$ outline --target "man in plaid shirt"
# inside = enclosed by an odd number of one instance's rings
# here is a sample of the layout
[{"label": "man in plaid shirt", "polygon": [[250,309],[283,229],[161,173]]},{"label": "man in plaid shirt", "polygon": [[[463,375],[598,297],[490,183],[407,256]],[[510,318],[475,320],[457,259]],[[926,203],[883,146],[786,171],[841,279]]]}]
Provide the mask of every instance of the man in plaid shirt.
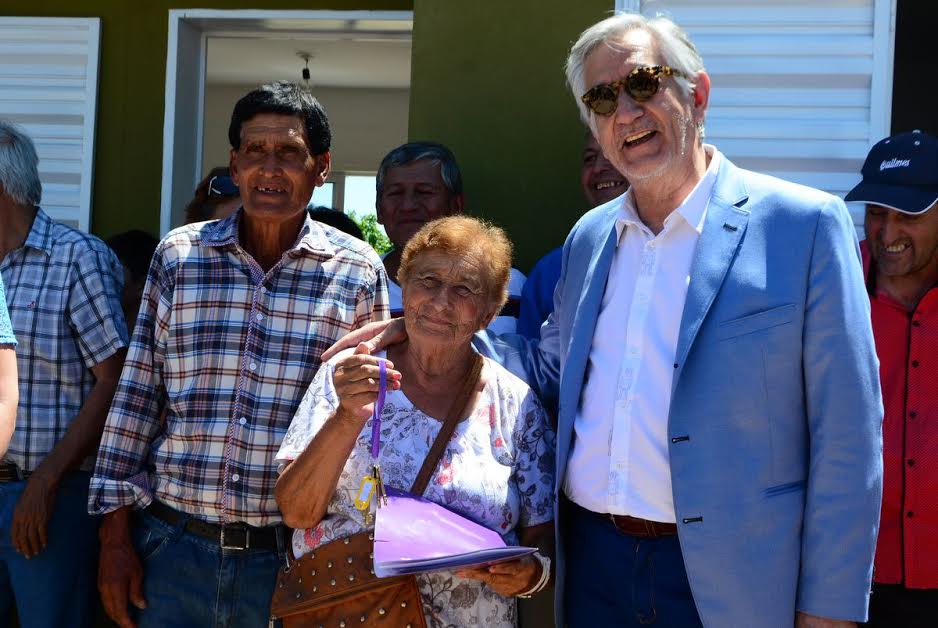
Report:
[{"label": "man in plaid shirt", "polygon": [[31,140],[13,124],[0,122],[0,267],[17,346],[20,399],[15,432],[0,466],[0,621],[4,623],[14,601],[25,626],[91,626],[95,613],[95,575],[98,519],[89,515],[86,508],[93,457],[121,369],[128,337],[119,300],[124,276],[116,256],[99,239],[55,222],[39,206],[41,194],[37,154]]},{"label": "man in plaid shirt", "polygon": [[121,626],[259,626],[267,623],[271,594],[285,538],[273,491],[278,471],[273,459],[299,402],[320,363],[320,353],[349,330],[388,316],[386,277],[380,260],[367,244],[309,219],[305,208],[315,187],[323,184],[329,172],[331,133],[325,112],[309,93],[290,83],[276,83],[253,90],[236,104],[229,129],[231,176],[240,189],[243,207],[224,220],[185,226],[166,235],[154,255],[125,368],[105,428],[89,498],[89,511],[106,514],[102,525],[99,587],[107,613]]}]

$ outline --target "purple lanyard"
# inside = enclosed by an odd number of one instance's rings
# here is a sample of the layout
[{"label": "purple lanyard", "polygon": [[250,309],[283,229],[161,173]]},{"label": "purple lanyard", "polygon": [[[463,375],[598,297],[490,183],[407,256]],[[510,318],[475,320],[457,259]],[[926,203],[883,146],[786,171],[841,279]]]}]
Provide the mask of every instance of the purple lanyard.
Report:
[{"label": "purple lanyard", "polygon": [[380,360],[379,364],[380,372],[379,391],[374,406],[372,422],[371,445],[371,454],[374,462],[377,463],[381,447],[380,438],[381,420],[386,394],[386,368],[384,360]]}]

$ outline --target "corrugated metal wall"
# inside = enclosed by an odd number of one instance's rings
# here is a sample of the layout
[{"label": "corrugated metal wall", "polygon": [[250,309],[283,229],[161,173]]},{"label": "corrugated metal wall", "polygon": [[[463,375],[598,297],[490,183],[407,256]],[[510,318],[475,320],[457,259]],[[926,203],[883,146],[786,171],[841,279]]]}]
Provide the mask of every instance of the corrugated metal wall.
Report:
[{"label": "corrugated metal wall", "polygon": [[[640,9],[643,14],[665,13],[689,32],[699,49],[712,80],[711,102],[707,120],[707,139],[739,165],[843,196],[859,179],[859,172],[870,145],[888,135],[892,92],[892,65],[894,0],[643,0],[619,1],[619,9]],[[858,226],[862,221],[862,207],[851,207]]]},{"label": "corrugated metal wall", "polygon": [[84,230],[89,228],[93,170],[94,138],[100,34],[100,20],[96,18],[26,18],[0,17],[0,117],[10,119],[24,127],[35,142],[40,160],[39,166],[43,189],[42,208],[53,218]]}]

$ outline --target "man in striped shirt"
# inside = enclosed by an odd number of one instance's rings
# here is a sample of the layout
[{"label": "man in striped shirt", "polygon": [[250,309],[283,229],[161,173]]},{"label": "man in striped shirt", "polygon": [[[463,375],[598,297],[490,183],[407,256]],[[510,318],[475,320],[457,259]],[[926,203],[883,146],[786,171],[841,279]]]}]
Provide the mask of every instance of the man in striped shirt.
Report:
[{"label": "man in striped shirt", "polygon": [[368,322],[388,318],[386,278],[380,259],[365,243],[309,219],[305,209],[314,188],[324,182],[329,172],[331,131],[324,110],[309,93],[290,83],[276,83],[253,90],[236,104],[229,129],[231,176],[240,189],[243,207],[224,220],[183,226],[167,235],[154,254],[128,358],[107,422],[89,497],[89,511],[104,514],[99,586],[107,613],[122,626],[257,626],[266,624],[273,584],[284,541],[282,521],[272,494],[277,474],[274,456],[299,402],[320,363],[320,353],[340,336]]}]

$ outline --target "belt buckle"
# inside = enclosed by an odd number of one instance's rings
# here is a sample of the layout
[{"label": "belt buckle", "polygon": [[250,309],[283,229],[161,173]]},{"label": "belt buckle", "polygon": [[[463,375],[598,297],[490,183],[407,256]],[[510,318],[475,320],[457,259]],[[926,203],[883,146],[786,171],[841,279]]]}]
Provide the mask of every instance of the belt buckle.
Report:
[{"label": "belt buckle", "polygon": [[21,471],[15,464],[10,462],[11,463],[6,463],[0,464],[0,482],[15,482],[24,481],[28,475]]},{"label": "belt buckle", "polygon": [[243,544],[228,544],[226,538],[226,531],[228,528],[225,524],[221,524],[220,545],[222,549],[235,550],[243,551],[250,548],[250,535],[251,531],[248,527],[232,528],[232,530],[242,530],[244,535],[244,540]]}]

